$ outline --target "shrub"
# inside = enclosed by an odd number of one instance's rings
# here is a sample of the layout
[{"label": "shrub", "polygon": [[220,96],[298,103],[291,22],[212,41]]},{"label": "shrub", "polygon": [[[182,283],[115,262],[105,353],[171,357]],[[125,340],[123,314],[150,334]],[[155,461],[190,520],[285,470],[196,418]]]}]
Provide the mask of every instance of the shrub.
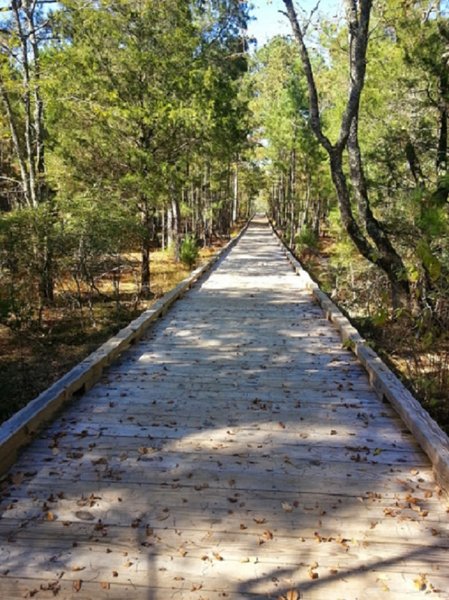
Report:
[{"label": "shrub", "polygon": [[317,243],[318,241],[316,233],[312,229],[305,224],[301,229],[300,233],[296,237],[295,242],[297,250],[301,252],[306,249],[312,249],[317,247]]},{"label": "shrub", "polygon": [[188,234],[183,240],[180,247],[180,254],[179,254],[181,262],[182,262],[190,268],[194,266],[198,259],[199,251],[197,243],[194,237]]}]

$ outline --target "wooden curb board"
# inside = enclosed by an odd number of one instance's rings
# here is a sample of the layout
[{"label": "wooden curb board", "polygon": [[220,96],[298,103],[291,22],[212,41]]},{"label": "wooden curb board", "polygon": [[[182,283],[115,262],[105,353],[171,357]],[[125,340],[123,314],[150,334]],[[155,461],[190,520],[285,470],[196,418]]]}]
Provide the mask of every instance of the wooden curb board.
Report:
[{"label": "wooden curb board", "polygon": [[330,298],[323,292],[279,236],[270,220],[273,233],[287,258],[297,274],[304,282],[304,286],[309,289],[323,310],[328,320],[333,323],[339,332],[343,342],[349,347],[362,364],[368,373],[370,384],[380,397],[388,400],[399,415],[404,423],[431,461],[437,482],[449,494],[449,438],[393,372],[389,369],[373,349],[369,347],[365,340]]}]

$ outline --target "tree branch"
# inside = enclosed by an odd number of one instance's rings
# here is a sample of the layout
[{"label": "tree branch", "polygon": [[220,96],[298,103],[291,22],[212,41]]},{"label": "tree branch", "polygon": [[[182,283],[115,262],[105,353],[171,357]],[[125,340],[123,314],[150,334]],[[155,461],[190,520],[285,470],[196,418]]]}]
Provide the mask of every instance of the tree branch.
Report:
[{"label": "tree branch", "polygon": [[332,144],[322,131],[318,95],[313,72],[308,51],[304,39],[304,35],[299,24],[298,19],[292,0],[283,0],[287,11],[287,16],[290,21],[295,38],[299,47],[300,55],[307,82],[309,94],[309,100],[310,120],[311,126],[317,138],[324,148],[328,151],[332,151]]}]

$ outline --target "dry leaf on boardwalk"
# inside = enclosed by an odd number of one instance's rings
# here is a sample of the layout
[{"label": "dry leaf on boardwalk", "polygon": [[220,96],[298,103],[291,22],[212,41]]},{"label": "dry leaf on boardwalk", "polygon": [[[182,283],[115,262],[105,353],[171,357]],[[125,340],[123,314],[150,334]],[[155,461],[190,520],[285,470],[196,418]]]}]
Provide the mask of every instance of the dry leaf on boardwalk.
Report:
[{"label": "dry leaf on boardwalk", "polygon": [[299,600],[300,598],[300,592],[298,592],[298,591],[293,589],[288,591],[283,595],[278,598],[278,600]]}]

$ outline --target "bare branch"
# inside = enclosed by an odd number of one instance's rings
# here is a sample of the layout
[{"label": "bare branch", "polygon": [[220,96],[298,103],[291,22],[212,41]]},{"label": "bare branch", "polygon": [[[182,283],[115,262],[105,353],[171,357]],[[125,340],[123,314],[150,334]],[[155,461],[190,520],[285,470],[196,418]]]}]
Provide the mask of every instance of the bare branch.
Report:
[{"label": "bare branch", "polygon": [[308,51],[304,39],[304,35],[299,23],[298,18],[292,0],[283,0],[287,11],[287,16],[290,21],[295,38],[299,47],[300,55],[307,82],[309,94],[309,99],[310,121],[312,129],[320,142],[326,150],[332,151],[332,144],[322,131],[318,95],[313,72]]},{"label": "bare branch", "polygon": [[307,33],[307,31],[312,21],[314,15],[317,11],[322,0],[318,0],[316,5],[315,6],[311,11],[309,15],[309,17],[307,21],[303,27],[303,31],[304,37]]}]

